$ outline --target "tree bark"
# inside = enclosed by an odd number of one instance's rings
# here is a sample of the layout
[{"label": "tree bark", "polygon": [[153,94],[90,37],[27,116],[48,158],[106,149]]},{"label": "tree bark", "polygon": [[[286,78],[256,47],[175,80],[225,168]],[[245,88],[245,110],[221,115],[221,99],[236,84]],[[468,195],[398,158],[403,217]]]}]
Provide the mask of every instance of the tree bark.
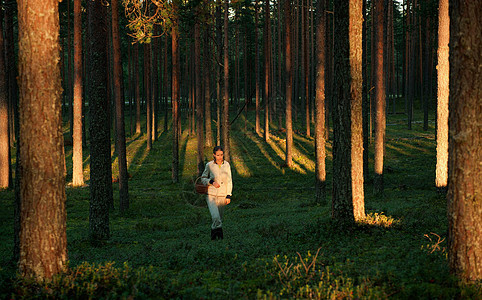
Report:
[{"label": "tree bark", "polygon": [[449,227],[448,242],[448,259],[451,272],[455,274],[464,282],[476,283],[482,281],[482,185],[480,179],[482,175],[482,130],[481,126],[482,114],[482,88],[480,84],[482,77],[480,66],[482,62],[482,46],[480,42],[482,35],[480,29],[482,25],[482,13],[478,1],[470,1],[450,0],[450,59],[449,134],[449,167],[448,210]]},{"label": "tree bark", "polygon": [[229,35],[228,26],[229,0],[225,0],[224,5],[224,20],[223,53],[224,58],[223,61],[223,102],[222,121],[222,125],[221,142],[224,149],[224,155],[226,160],[230,161],[229,129],[229,48]]},{"label": "tree bark", "polygon": [[151,150],[152,146],[152,103],[151,80],[151,43],[146,44],[144,46],[144,96],[146,107],[146,121],[147,143],[147,151]]},{"label": "tree bark", "polygon": [[288,168],[291,168],[293,164],[292,158],[293,140],[292,107],[293,85],[293,77],[292,54],[291,48],[292,40],[291,36],[292,32],[291,24],[292,22],[292,9],[290,0],[284,0],[285,26],[285,59],[286,93],[285,98],[286,96],[286,114],[285,118],[286,126],[286,157],[285,161]]},{"label": "tree bark", "polygon": [[265,117],[264,130],[264,137],[265,141],[270,141],[269,122],[269,116],[271,91],[270,80],[271,76],[270,72],[271,66],[271,52],[270,45],[271,35],[270,12],[270,6],[269,4],[270,0],[265,0],[265,17],[264,40],[264,73],[265,77],[264,78],[265,82],[264,87],[264,107],[265,111],[264,113]]},{"label": "tree bark", "polygon": [[173,183],[179,182],[179,137],[180,133],[179,124],[179,111],[180,89],[180,69],[179,46],[179,20],[178,16],[179,12],[179,0],[174,0],[172,3],[173,15],[172,34],[171,32],[172,40],[172,105],[173,139],[173,144],[172,151],[173,149],[172,168],[172,179]]},{"label": "tree bark", "polygon": [[316,11],[317,15],[316,36],[316,82],[315,105],[315,145],[316,167],[315,171],[316,183],[316,203],[323,204],[326,202],[326,171],[325,160],[326,156],[325,149],[325,72],[326,61],[325,59],[326,47],[325,40],[326,32],[326,14],[325,12],[326,0],[318,0]]},{"label": "tree bark", "polygon": [[437,79],[437,140],[436,177],[435,184],[441,193],[447,188],[448,176],[448,149],[449,135],[448,131],[449,105],[449,73],[450,69],[449,60],[450,21],[449,14],[449,0],[439,0],[438,52]]},{"label": "tree bark", "polygon": [[74,72],[73,101],[73,157],[72,155],[73,163],[73,171],[72,186],[80,186],[84,185],[83,170],[82,127],[82,92],[83,88],[82,79],[82,35],[81,37],[82,28],[81,27],[82,23],[81,0],[74,0]]},{"label": "tree bark", "polygon": [[335,50],[335,63],[337,67],[335,71],[335,98],[337,102],[333,108],[334,131],[333,154],[333,196],[332,217],[337,221],[350,223],[361,219],[365,216],[364,203],[363,176],[363,160],[362,113],[361,109],[362,75],[362,0],[350,0],[349,2],[335,1],[335,10],[338,17],[335,20]]},{"label": "tree bark", "polygon": [[116,116],[116,138],[118,158],[119,177],[118,181],[119,185],[119,207],[120,211],[126,211],[129,207],[128,179],[125,134],[124,111],[124,100],[121,85],[121,80],[123,80],[123,75],[121,59],[122,55],[121,50],[119,28],[119,11],[118,0],[111,0],[112,18],[113,50],[114,62],[113,60],[114,79],[114,89]]},{"label": "tree bark", "polygon": [[374,86],[375,114],[375,149],[374,180],[374,194],[381,194],[384,188],[383,183],[383,170],[384,148],[386,117],[386,100],[385,79],[384,56],[384,24],[385,18],[383,17],[384,7],[384,0],[377,0],[374,2],[375,6],[375,11],[374,15],[376,19],[375,31],[374,35],[375,49],[374,66],[375,70]]},{"label": "tree bark", "polygon": [[259,17],[258,8],[259,10],[258,1],[260,0],[256,0],[255,3],[255,132],[260,136],[260,115],[259,117],[260,111],[259,105],[260,99],[260,89],[259,68],[259,57],[258,34],[258,29]]},{"label": "tree bark", "polygon": [[203,70],[204,78],[204,104],[205,112],[204,110],[205,128],[205,147],[213,147],[212,127],[211,108],[211,88],[210,90],[211,80],[210,82],[211,71],[210,38],[210,27],[206,26],[204,33],[204,72]]},{"label": "tree bark", "polygon": [[109,219],[109,205],[113,202],[112,187],[111,153],[110,130],[110,121],[109,117],[110,107],[108,100],[107,89],[107,67],[108,67],[105,43],[108,31],[106,19],[107,13],[106,8],[102,1],[97,0],[88,2],[87,11],[88,15],[89,57],[89,108],[90,122],[89,126],[90,136],[90,192],[89,233],[90,237],[93,241],[100,240],[104,240],[110,238]]},{"label": "tree bark", "polygon": [[5,64],[5,40],[3,34],[3,13],[0,11],[0,188],[9,188],[11,185],[11,175],[10,150],[9,123],[10,119],[9,112],[7,86],[7,80]]},{"label": "tree bark", "polygon": [[203,103],[201,95],[201,76],[200,57],[201,53],[200,44],[200,37],[199,10],[198,15],[195,22],[194,29],[194,49],[195,53],[194,58],[195,70],[193,75],[195,76],[195,101],[196,105],[197,139],[197,166],[198,176],[201,176],[204,170],[204,128],[203,124],[204,118],[203,107]]},{"label": "tree bark", "polygon": [[54,0],[48,1],[18,1],[19,47],[19,72],[20,110],[20,133],[22,137],[19,149],[22,157],[21,208],[20,251],[19,269],[22,275],[39,279],[50,278],[64,269],[67,261],[67,252],[65,194],[65,185],[62,126],[61,119],[61,84],[59,63],[60,55],[58,2]]},{"label": "tree bark", "polygon": [[141,134],[141,107],[140,88],[139,71],[140,67],[139,56],[139,46],[137,42],[134,46],[134,63],[135,85],[135,92],[136,114],[136,134]]}]

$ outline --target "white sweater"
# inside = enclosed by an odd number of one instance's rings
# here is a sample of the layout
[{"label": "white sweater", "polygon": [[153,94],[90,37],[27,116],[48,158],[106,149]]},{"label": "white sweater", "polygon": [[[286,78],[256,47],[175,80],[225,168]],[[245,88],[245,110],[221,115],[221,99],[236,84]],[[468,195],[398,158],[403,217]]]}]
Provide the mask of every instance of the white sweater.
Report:
[{"label": "white sweater", "polygon": [[[231,196],[233,187],[230,164],[225,160],[220,166],[213,161],[211,161],[206,164],[205,169],[201,177],[201,181],[203,184],[208,186],[208,194],[216,196],[221,197]],[[210,182],[217,182],[220,186],[219,188],[215,188]]]}]

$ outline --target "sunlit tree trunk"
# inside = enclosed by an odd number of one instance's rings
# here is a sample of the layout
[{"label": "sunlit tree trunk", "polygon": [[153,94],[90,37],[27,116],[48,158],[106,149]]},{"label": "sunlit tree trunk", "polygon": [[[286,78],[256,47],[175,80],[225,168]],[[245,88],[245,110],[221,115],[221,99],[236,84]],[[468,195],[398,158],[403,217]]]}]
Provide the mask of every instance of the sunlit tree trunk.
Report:
[{"label": "sunlit tree trunk", "polygon": [[172,40],[172,110],[173,144],[172,148],[173,152],[172,167],[172,181],[175,183],[179,182],[179,136],[180,136],[179,119],[180,82],[180,69],[179,46],[179,20],[178,16],[179,10],[179,0],[174,0],[172,3],[173,16],[171,34]]},{"label": "sunlit tree trunk", "polygon": [[436,175],[435,186],[441,191],[447,188],[448,174],[448,144],[449,140],[448,133],[449,101],[449,69],[450,71],[449,60],[450,21],[449,14],[449,0],[439,0],[439,13],[438,40],[438,44],[437,87],[437,147]]},{"label": "sunlit tree trunk", "polygon": [[118,182],[119,184],[119,208],[122,212],[129,208],[128,180],[126,148],[125,131],[124,110],[124,100],[122,90],[121,80],[123,80],[123,75],[121,59],[121,50],[119,30],[119,11],[118,0],[111,0],[112,18],[113,50],[113,66],[115,106],[116,112],[116,138],[118,158],[119,176]]},{"label": "sunlit tree trunk", "polygon": [[259,92],[260,94],[259,77],[259,56],[258,35],[258,31],[259,15],[258,11],[259,7],[258,4],[258,0],[255,1],[254,8],[255,13],[254,32],[255,54],[255,76],[256,93],[255,106],[256,104],[255,128],[256,134],[260,135],[261,133],[261,127],[259,119],[259,105],[260,97]]},{"label": "sunlit tree trunk", "polygon": [[325,141],[325,69],[326,64],[325,60],[326,46],[325,42],[326,24],[326,14],[325,12],[326,0],[318,0],[316,11],[317,16],[316,35],[316,82],[315,105],[315,145],[316,167],[315,171],[316,183],[316,203],[325,203],[326,199],[326,190]]},{"label": "sunlit tree trunk", "polygon": [[265,141],[270,141],[269,122],[269,117],[271,90],[270,82],[271,76],[270,72],[271,68],[271,55],[270,42],[271,38],[270,9],[270,0],[265,0],[265,26],[263,36],[264,34],[264,73],[265,77],[264,78],[265,82],[264,87],[264,107],[265,111],[264,136]]},{"label": "sunlit tree trunk", "polygon": [[367,0],[363,0],[363,15],[365,16],[363,24],[363,35],[362,39],[363,47],[363,52],[362,56],[363,64],[363,76],[362,99],[362,104],[363,126],[363,166],[364,182],[367,182],[369,177],[369,169],[368,165],[369,161],[369,139],[370,105],[370,100],[368,96],[368,89],[369,84],[368,77],[368,54],[367,31],[368,27],[367,20]]},{"label": "sunlit tree trunk", "polygon": [[293,82],[292,50],[291,52],[292,39],[291,37],[292,31],[291,24],[292,26],[292,8],[290,0],[284,0],[284,10],[285,18],[284,22],[285,28],[285,64],[286,96],[286,108],[285,106],[286,114],[286,159],[286,163],[287,167],[291,168],[293,164],[292,157],[293,142],[292,111]]},{"label": "sunlit tree trunk", "polygon": [[228,26],[229,18],[228,20],[229,8],[229,0],[225,0],[224,5],[224,22],[223,29],[224,27],[223,46],[223,103],[221,137],[221,143],[224,148],[224,155],[226,160],[230,160],[229,130],[229,47],[229,35]]},{"label": "sunlit tree trunk", "polygon": [[107,75],[108,63],[105,43],[108,39],[107,35],[108,31],[106,18],[107,12],[104,2],[97,0],[88,2],[87,10],[88,18],[88,29],[87,34],[88,38],[89,64],[89,87],[88,91],[89,95],[89,109],[90,123],[89,127],[90,137],[90,190],[89,235],[92,240],[103,240],[110,238],[109,219],[109,206],[113,203],[112,186],[111,152],[110,129],[110,106],[108,101],[107,86],[108,82]]},{"label": "sunlit tree trunk", "polygon": [[5,46],[3,32],[3,12],[0,12],[0,188],[9,188],[11,184],[10,150],[9,135],[9,109],[8,104],[7,81],[5,62],[5,52],[4,54]]},{"label": "sunlit tree trunk", "polygon": [[384,0],[378,0],[374,1],[375,7],[374,17],[376,22],[374,35],[375,49],[374,65],[375,71],[374,85],[375,115],[375,162],[374,166],[375,170],[374,179],[374,190],[375,194],[379,194],[383,192],[383,171],[384,149],[386,114],[386,98],[385,83],[384,60],[384,18],[383,14],[384,10]]},{"label": "sunlit tree trunk", "polygon": [[335,21],[335,66],[335,96],[336,102],[333,107],[334,132],[333,151],[333,198],[332,215],[334,219],[343,222],[351,222],[362,219],[365,215],[364,204],[363,173],[363,155],[362,150],[363,146],[362,127],[362,23],[362,0],[351,0],[349,1],[335,1],[335,10],[337,17]]},{"label": "sunlit tree trunk", "polygon": [[67,253],[65,195],[65,187],[62,126],[61,119],[61,84],[59,62],[60,56],[58,0],[43,1],[18,1],[19,47],[19,56],[20,128],[21,140],[20,149],[22,160],[21,207],[20,254],[19,268],[22,275],[39,279],[50,278],[64,269],[67,261]]},{"label": "sunlit tree trunk", "polygon": [[480,42],[482,35],[480,29],[482,25],[482,11],[477,1],[470,1],[450,0],[450,76],[449,117],[449,173],[448,196],[448,210],[449,228],[448,241],[449,249],[448,254],[450,270],[464,282],[480,283],[482,279],[482,140],[482,130],[481,126],[482,114],[482,73],[480,67],[482,63],[482,46]]},{"label": "sunlit tree trunk", "polygon": [[81,186],[84,184],[83,173],[83,166],[82,133],[82,92],[83,88],[82,79],[82,35],[81,37],[82,28],[81,27],[82,23],[81,0],[74,0],[74,75],[73,98],[73,157],[72,155],[73,164],[72,186]]}]

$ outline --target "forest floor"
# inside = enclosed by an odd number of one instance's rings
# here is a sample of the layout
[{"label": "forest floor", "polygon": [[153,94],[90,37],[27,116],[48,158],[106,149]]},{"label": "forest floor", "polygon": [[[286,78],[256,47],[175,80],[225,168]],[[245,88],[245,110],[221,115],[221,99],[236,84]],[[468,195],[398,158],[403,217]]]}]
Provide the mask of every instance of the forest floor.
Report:
[{"label": "forest floor", "polygon": [[[412,130],[407,130],[405,114],[394,114],[387,117],[384,194],[374,196],[372,181],[365,182],[366,222],[347,228],[340,228],[331,219],[331,198],[332,176],[331,135],[327,145],[327,202],[315,205],[314,139],[300,134],[301,128],[295,136],[294,168],[284,168],[284,133],[273,127],[271,140],[267,143],[254,133],[251,114],[245,133],[243,116],[234,123],[231,133],[231,161],[234,185],[232,202],[226,208],[223,222],[224,240],[210,241],[210,216],[203,197],[194,193],[193,182],[196,177],[196,139],[184,129],[180,144],[180,183],[173,184],[171,178],[172,134],[161,130],[151,150],[147,151],[146,134],[128,138],[128,152],[130,209],[122,215],[118,209],[118,185],[114,183],[115,210],[110,213],[110,241],[94,246],[88,240],[89,186],[74,188],[67,185],[67,227],[69,270],[54,281],[41,284],[23,281],[15,278],[16,267],[11,261],[13,245],[13,190],[0,191],[0,298],[130,298],[236,299],[241,298],[307,298],[336,299],[353,298],[452,299],[457,298],[474,299],[482,297],[481,286],[462,286],[449,273],[447,259],[447,232],[446,199],[435,189],[435,124],[432,118],[428,131],[424,132],[421,123],[415,123]],[[72,148],[66,147],[67,181],[71,180]],[[84,173],[88,185],[89,171],[88,148],[84,148]],[[373,174],[373,143],[370,148],[370,173]],[[117,176],[117,160],[113,156],[113,178]],[[212,158],[211,147],[205,149],[206,161]]]}]

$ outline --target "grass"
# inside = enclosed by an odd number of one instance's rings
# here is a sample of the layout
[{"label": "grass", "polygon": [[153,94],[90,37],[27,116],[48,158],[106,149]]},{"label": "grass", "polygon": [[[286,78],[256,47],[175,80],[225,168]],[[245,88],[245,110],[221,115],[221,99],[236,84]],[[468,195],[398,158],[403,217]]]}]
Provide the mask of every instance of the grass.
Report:
[{"label": "grass", "polygon": [[[284,135],[274,128],[271,141],[267,143],[252,131],[243,132],[244,120],[240,118],[233,126],[231,134],[234,198],[225,211],[224,227],[225,240],[210,241],[210,216],[203,197],[195,194],[192,187],[196,172],[196,140],[184,130],[180,143],[180,157],[181,183],[171,183],[171,132],[161,132],[151,151],[147,151],[145,135],[128,137],[128,150],[130,209],[124,215],[115,209],[110,216],[111,240],[94,247],[88,239],[89,187],[67,187],[67,226],[69,270],[50,282],[38,283],[17,278],[11,259],[13,244],[13,191],[0,191],[0,214],[3,221],[0,225],[0,298],[141,298],[192,298],[217,299],[240,298],[288,298],[343,299],[347,298],[448,299],[458,298],[475,299],[482,297],[480,286],[463,286],[449,274],[446,247],[447,224],[445,199],[438,194],[434,186],[435,152],[434,122],[427,132],[422,131],[421,124],[415,124],[413,130],[407,131],[403,115],[388,115],[385,166],[385,193],[374,197],[372,182],[365,184],[366,221],[349,228],[340,228],[330,219],[331,195],[325,205],[314,205],[314,138],[295,134],[294,168],[284,168]],[[331,169],[331,144],[327,144],[327,185],[329,191],[332,184]],[[71,180],[71,148],[66,148],[67,180]],[[88,149],[84,149],[85,179],[89,179]],[[117,162],[113,156],[113,177],[117,177]],[[118,208],[118,186],[114,183],[114,197]],[[211,149],[205,148],[206,159],[210,159]],[[252,128],[251,115],[247,127]],[[374,157],[370,157],[371,171]]]}]

